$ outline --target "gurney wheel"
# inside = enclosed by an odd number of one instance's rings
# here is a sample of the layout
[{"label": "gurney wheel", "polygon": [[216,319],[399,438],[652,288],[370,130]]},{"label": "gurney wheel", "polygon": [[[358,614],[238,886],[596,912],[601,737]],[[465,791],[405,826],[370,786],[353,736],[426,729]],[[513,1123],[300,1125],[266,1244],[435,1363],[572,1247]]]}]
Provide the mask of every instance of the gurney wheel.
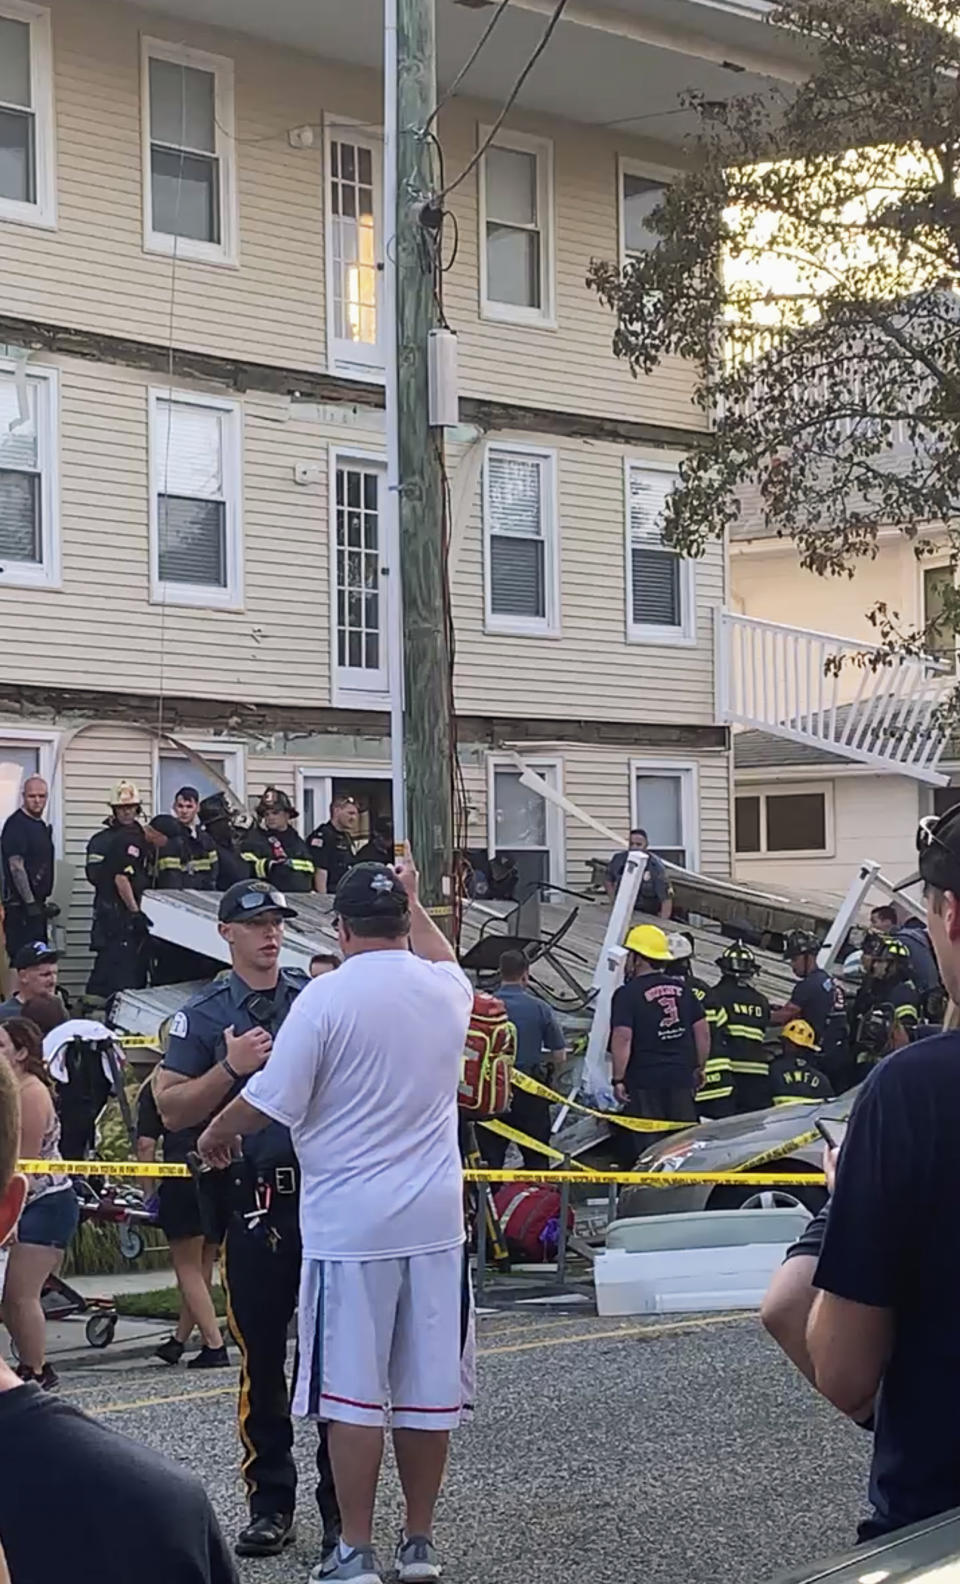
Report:
[{"label": "gurney wheel", "polygon": [[110,1345],[114,1337],[117,1323],[117,1316],[113,1314],[95,1314],[87,1322],[85,1328],[85,1335],[87,1343],[94,1349],[103,1349]]},{"label": "gurney wheel", "polygon": [[140,1257],[144,1249],[144,1243],[142,1235],[138,1228],[128,1225],[121,1225],[119,1229],[118,1240],[121,1256],[129,1262],[133,1262]]}]

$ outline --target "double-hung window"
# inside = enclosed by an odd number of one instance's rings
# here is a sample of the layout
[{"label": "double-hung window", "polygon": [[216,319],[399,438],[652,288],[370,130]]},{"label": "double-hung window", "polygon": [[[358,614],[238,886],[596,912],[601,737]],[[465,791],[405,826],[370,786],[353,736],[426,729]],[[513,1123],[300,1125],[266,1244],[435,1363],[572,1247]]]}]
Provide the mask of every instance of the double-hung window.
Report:
[{"label": "double-hung window", "polygon": [[17,0],[0,0],[0,219],[48,227],[56,224],[54,169],[54,132],[50,14],[46,9]]},{"label": "double-hung window", "polygon": [[537,636],[556,636],[560,625],[558,530],[556,498],[556,454],[549,451],[536,451],[498,444],[487,447],[483,478],[483,509],[485,556],[485,624],[488,631]]},{"label": "double-hung window", "polygon": [[60,574],[57,471],[57,375],[55,369],[40,367],[27,373],[26,368],[0,364],[0,586],[32,586],[57,584]]},{"label": "double-hung window", "polygon": [[383,464],[370,459],[334,454],[331,460],[332,591],[333,599],[332,624],[334,639],[334,702],[349,702],[355,694],[375,708],[388,688],[386,610],[386,589],[382,575],[383,545],[383,499],[385,479]]},{"label": "double-hung window", "polygon": [[692,642],[695,635],[695,597],[694,562],[684,557],[664,542],[664,513],[666,502],[676,480],[676,470],[670,465],[627,462],[626,467],[626,546],[627,638],[634,642]]},{"label": "double-hung window", "polygon": [[345,123],[326,124],[326,246],[327,324],[330,367],[339,372],[367,377],[382,376],[385,363],[382,291],[383,275],[382,238],[382,141]]},{"label": "double-hung window", "polygon": [[[553,150],[550,141],[502,131],[480,161],[479,178],[481,243],[480,254],[480,288],[482,317],[550,327],[555,317],[554,254]],[[484,128],[479,129],[481,140],[488,134]]]},{"label": "double-hung window", "polygon": [[227,59],[145,38],[142,65],[144,193],[144,232],[146,249],[197,261],[224,264],[236,263],[237,232],[234,139],[233,64]]},{"label": "double-hung window", "polygon": [[620,252],[624,262],[638,257],[653,248],[661,238],[649,225],[649,217],[661,202],[668,183],[625,160],[618,162],[619,192]]},{"label": "double-hung window", "polygon": [[218,398],[151,391],[151,598],[162,603],[237,608],[242,604],[241,415],[239,404]]},{"label": "double-hung window", "polygon": [[684,868],[696,869],[699,857],[697,770],[695,765],[660,761],[631,760],[631,824],[646,831],[651,851],[664,860]]}]

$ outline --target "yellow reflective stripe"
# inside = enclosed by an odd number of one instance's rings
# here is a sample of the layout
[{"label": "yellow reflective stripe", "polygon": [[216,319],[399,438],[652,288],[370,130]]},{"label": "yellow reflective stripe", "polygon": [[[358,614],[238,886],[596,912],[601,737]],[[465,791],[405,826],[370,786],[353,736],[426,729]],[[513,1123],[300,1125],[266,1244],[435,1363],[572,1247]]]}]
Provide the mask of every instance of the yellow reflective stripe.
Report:
[{"label": "yellow reflective stripe", "polygon": [[764,1035],[764,1030],[750,1026],[730,1023],[728,1030],[729,1034],[733,1037],[746,1039],[757,1042],[762,1042]]},{"label": "yellow reflective stripe", "polygon": [[245,861],[253,865],[256,877],[262,879],[266,879],[266,874],[267,860],[259,856],[253,852],[241,852],[240,857]]},{"label": "yellow reflective stripe", "polygon": [[774,1106],[783,1105],[808,1103],[811,1097],[807,1096],[799,1096],[785,1095],[783,1096],[775,1096],[773,1100]]},{"label": "yellow reflective stripe", "polygon": [[218,862],[216,855],[212,854],[207,857],[198,858],[191,860],[191,866],[194,871],[213,868]]},{"label": "yellow reflective stripe", "polygon": [[769,1072],[769,1067],[767,1063],[740,1061],[731,1059],[731,1069],[735,1074],[746,1075],[767,1076]]},{"label": "yellow reflective stripe", "polygon": [[313,872],[315,868],[314,860],[306,859],[302,859],[292,858],[287,860],[292,869]]},{"label": "yellow reflective stripe", "polygon": [[86,862],[91,865],[101,863],[104,861],[104,855],[100,853],[94,852],[87,854]]},{"label": "yellow reflective stripe", "polygon": [[906,1019],[914,1019],[918,1018],[918,1013],[916,1007],[911,1004],[908,1004],[894,1008],[894,1016],[902,1021]]},{"label": "yellow reflective stripe", "polygon": [[158,871],[168,869],[179,869],[181,866],[181,861],[179,857],[158,858],[157,865]]}]

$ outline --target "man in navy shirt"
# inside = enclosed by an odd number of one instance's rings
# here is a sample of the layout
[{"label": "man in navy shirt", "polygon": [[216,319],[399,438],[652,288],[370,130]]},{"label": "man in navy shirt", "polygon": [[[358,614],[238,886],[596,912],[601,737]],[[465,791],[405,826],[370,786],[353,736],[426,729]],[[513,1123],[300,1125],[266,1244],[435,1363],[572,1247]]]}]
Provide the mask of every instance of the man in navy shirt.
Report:
[{"label": "man in navy shirt", "polygon": [[[806,1337],[816,1385],[842,1412],[862,1420],[876,1404],[876,1432],[869,1491],[873,1513],[860,1527],[860,1538],[869,1540],[960,1505],[960,1270],[954,1229],[960,1219],[960,1179],[955,1168],[960,1133],[960,1032],[951,1030],[896,1051],[872,1070],[858,1095],[840,1154],[835,1190],[814,1283],[818,1290]],[[960,804],[940,818],[922,822],[917,836],[929,931],[945,986],[952,999],[960,1000]]]},{"label": "man in navy shirt", "polygon": [[[554,1012],[541,998],[529,989],[528,961],[521,951],[509,950],[500,956],[501,984],[496,992],[517,1032],[516,1066],[519,1071],[548,1084],[552,1082],[554,1069],[563,1060],[566,1042]],[[513,1088],[509,1112],[504,1120],[519,1131],[540,1142],[549,1143],[551,1128],[550,1102],[517,1086]],[[508,1139],[484,1129],[483,1152],[488,1165],[497,1169],[504,1165]],[[546,1158],[528,1146],[520,1146],[524,1167],[538,1171],[549,1164]]]}]

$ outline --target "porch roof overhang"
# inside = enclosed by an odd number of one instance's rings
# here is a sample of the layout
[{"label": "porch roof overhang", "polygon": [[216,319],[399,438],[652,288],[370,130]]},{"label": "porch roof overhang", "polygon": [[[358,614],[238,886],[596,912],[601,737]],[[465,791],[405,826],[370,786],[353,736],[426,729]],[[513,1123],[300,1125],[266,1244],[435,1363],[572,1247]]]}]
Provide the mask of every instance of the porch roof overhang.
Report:
[{"label": "porch roof overhang", "polygon": [[[697,118],[680,106],[681,96],[691,88],[714,100],[802,81],[809,71],[809,55],[802,40],[767,24],[768,0],[570,0],[560,24],[518,97],[516,111],[620,129],[625,137],[640,136],[679,153],[695,128]],[[161,29],[160,13],[198,25],[240,32],[330,60],[381,71],[384,0],[276,0],[268,7],[259,0],[126,0],[149,15],[144,27]],[[458,94],[493,103],[503,102],[541,35],[555,0],[513,0]],[[490,0],[437,0],[438,74],[440,93],[451,83],[491,18]]]}]

